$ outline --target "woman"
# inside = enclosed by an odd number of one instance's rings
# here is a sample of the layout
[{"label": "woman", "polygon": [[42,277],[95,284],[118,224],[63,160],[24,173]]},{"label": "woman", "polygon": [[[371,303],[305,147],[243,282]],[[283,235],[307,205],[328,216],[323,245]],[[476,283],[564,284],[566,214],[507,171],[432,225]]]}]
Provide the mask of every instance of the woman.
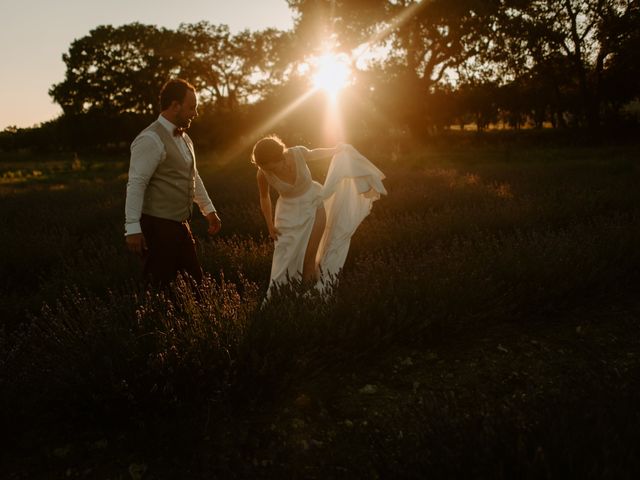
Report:
[{"label": "woman", "polygon": [[[322,148],[310,150],[303,146],[287,148],[277,136],[269,136],[258,141],[253,148],[252,162],[258,166],[257,181],[260,197],[260,206],[271,237],[275,242],[269,289],[275,284],[285,283],[291,279],[302,279],[303,284],[308,286],[315,284],[320,287],[338,273],[344,263],[351,236],[361,221],[369,212],[373,201],[386,192],[381,182],[385,175],[349,145],[339,145],[334,148]],[[333,157],[324,186],[312,179],[306,162]],[[270,186],[280,194],[276,204],[274,219],[270,194]]]}]

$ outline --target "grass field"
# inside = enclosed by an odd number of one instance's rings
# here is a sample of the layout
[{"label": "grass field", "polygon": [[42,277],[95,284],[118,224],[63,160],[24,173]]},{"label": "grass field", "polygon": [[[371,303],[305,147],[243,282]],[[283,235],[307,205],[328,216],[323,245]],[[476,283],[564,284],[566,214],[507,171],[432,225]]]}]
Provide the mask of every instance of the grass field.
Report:
[{"label": "grass field", "polygon": [[[209,240],[200,214],[192,222],[204,270],[210,275],[198,294],[182,282],[169,292],[147,292],[139,281],[140,263],[124,249],[123,218],[127,154],[107,157],[59,154],[46,159],[22,153],[0,159],[0,317],[0,409],[4,425],[2,475],[11,478],[462,478],[634,478],[640,471],[640,187],[640,147],[634,145],[590,147],[566,146],[460,145],[363,152],[386,173],[389,195],[380,200],[354,236],[344,272],[331,299],[303,298],[288,290],[260,309],[268,281],[271,251],[259,209],[254,170],[245,158],[223,163],[213,155],[200,158],[199,170],[223,221],[223,233]],[[320,181],[327,162],[311,166]]]}]

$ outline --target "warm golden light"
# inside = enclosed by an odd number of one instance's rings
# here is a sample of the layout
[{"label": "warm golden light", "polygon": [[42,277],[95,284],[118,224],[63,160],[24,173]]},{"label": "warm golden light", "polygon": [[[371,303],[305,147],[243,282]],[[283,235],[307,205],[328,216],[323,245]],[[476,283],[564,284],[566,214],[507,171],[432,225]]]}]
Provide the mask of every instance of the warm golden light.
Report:
[{"label": "warm golden light", "polygon": [[347,55],[328,53],[312,59],[307,62],[312,66],[314,88],[323,90],[333,97],[337,96],[337,94],[351,82],[351,69]]}]

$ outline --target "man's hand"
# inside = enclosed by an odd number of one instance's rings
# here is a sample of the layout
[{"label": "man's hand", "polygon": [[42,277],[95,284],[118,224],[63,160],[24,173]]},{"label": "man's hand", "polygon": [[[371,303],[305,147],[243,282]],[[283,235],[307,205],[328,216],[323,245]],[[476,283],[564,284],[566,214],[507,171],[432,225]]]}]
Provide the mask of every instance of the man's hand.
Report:
[{"label": "man's hand", "polygon": [[148,249],[146,243],[144,236],[141,232],[136,234],[133,234],[125,236],[127,248],[132,252],[140,256],[144,255]]},{"label": "man's hand", "polygon": [[210,212],[206,217],[209,224],[208,230],[208,234],[212,236],[216,234],[220,231],[221,227],[221,221],[216,212]]}]

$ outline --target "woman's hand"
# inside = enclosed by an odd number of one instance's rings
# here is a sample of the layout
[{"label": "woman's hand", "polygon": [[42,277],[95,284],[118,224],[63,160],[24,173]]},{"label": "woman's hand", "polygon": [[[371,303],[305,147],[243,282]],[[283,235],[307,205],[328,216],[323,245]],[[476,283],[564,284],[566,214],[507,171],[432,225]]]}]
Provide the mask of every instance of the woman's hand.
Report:
[{"label": "woman's hand", "polygon": [[274,227],[270,227],[269,230],[269,235],[272,240],[276,241],[278,238],[280,234],[280,232],[278,229]]}]

